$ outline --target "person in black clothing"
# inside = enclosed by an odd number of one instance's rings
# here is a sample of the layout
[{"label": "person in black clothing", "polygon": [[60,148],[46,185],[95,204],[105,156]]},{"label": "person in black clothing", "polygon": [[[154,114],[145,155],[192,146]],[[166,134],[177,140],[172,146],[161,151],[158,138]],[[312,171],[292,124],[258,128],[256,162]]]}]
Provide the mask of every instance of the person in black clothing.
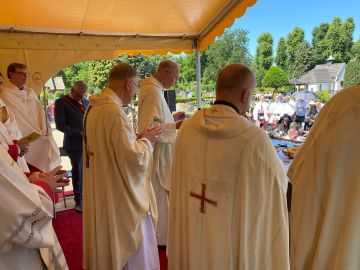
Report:
[{"label": "person in black clothing", "polygon": [[60,98],[55,101],[55,121],[57,129],[64,133],[64,137],[63,146],[70,159],[72,167],[72,182],[74,191],[75,209],[78,212],[82,212],[82,207],[81,203],[82,199],[82,149],[83,123],[83,119],[86,108],[89,102],[85,97],[87,90],[87,84],[83,81],[77,81],[73,85],[69,94]]}]

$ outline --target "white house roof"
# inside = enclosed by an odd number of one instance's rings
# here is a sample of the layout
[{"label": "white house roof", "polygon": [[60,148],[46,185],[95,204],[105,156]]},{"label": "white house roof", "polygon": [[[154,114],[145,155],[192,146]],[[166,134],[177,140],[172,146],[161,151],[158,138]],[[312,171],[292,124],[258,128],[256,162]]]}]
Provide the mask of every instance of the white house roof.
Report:
[{"label": "white house roof", "polygon": [[332,83],[338,80],[339,77],[342,71],[345,69],[346,65],[345,63],[336,63],[332,64],[328,64],[316,65],[314,69],[311,70],[296,80],[299,82],[298,84],[322,83]]},{"label": "white house roof", "polygon": [[51,77],[45,84],[45,86],[49,88],[51,90],[64,90],[65,88],[64,82],[62,77]]}]

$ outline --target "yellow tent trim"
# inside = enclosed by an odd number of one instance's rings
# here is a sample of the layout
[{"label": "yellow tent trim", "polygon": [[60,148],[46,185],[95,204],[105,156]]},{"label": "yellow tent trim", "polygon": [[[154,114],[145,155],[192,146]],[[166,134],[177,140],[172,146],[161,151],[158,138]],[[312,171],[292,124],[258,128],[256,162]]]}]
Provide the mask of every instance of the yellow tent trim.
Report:
[{"label": "yellow tent trim", "polygon": [[192,54],[194,50],[192,49],[177,50],[177,49],[172,50],[166,49],[155,49],[153,50],[119,50],[117,51],[119,55],[124,54],[126,54],[130,56],[133,56],[138,54],[149,55],[155,54],[164,55],[168,53],[177,54],[184,53],[188,54]]},{"label": "yellow tent trim", "polygon": [[256,2],[258,0],[245,0],[241,2],[240,2],[237,7],[233,8],[225,17],[221,19],[219,23],[203,38],[200,41],[199,47],[200,51],[204,51],[208,46],[210,44],[214,42],[216,37],[220,36],[224,33],[225,29],[233,25],[235,19],[240,17],[246,12],[247,8],[253,6]]}]

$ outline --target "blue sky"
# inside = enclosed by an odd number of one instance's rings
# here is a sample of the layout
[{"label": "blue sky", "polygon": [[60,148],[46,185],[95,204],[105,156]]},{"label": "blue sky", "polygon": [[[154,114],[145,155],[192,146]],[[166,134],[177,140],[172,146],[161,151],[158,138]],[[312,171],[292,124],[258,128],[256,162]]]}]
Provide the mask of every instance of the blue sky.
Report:
[{"label": "blue sky", "polygon": [[274,38],[274,52],[280,37],[284,37],[296,27],[302,27],[305,31],[305,38],[311,43],[311,33],[314,27],[319,25],[324,22],[330,23],[335,16],[339,16],[344,21],[347,17],[352,17],[355,22],[355,31],[353,37],[354,41],[360,38],[360,0],[271,0],[258,0],[256,4],[248,9],[244,16],[235,20],[235,22],[231,28],[243,28],[249,31],[249,48],[252,55],[255,54],[257,43],[256,39],[262,32],[268,32],[272,34]]}]

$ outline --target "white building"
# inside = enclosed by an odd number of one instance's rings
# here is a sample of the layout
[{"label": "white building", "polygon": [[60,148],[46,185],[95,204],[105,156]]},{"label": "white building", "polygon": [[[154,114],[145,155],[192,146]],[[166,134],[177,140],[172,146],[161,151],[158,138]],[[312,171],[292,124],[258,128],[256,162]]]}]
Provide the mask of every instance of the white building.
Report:
[{"label": "white building", "polygon": [[334,63],[334,59],[331,55],[327,60],[327,64],[317,65],[311,70],[299,78],[291,80],[291,84],[295,85],[296,90],[306,89],[315,92],[319,90],[328,90],[336,92],[342,89],[342,85],[346,66],[346,63]]},{"label": "white building", "polygon": [[64,86],[63,78],[61,77],[51,77],[45,84],[45,86],[48,87],[51,92],[54,92],[59,90],[62,91],[65,89],[65,84]]}]

